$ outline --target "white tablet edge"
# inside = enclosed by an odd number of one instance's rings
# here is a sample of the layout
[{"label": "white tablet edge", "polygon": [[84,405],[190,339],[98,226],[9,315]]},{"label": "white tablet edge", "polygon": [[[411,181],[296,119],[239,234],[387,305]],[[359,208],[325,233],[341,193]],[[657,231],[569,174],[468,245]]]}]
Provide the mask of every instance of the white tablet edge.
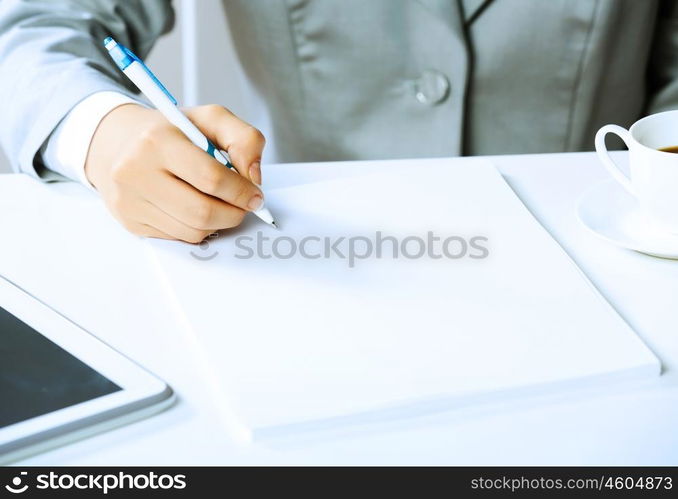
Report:
[{"label": "white tablet edge", "polygon": [[7,463],[97,433],[152,415],[172,405],[175,400],[174,393],[167,384],[91,334],[10,280],[0,276],[0,304],[9,312],[119,386],[121,390],[110,394],[26,420],[0,429],[0,463]]}]

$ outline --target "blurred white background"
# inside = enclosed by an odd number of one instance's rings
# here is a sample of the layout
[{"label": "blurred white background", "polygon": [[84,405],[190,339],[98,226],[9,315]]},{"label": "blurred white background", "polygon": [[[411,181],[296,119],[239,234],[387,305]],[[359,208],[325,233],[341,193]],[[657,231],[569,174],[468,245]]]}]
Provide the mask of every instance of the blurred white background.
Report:
[{"label": "blurred white background", "polygon": [[[244,119],[262,130],[267,137],[268,141],[264,162],[275,161],[274,147],[267,115],[261,101],[252,90],[243,73],[234,50],[221,0],[173,0],[176,20],[173,31],[158,41],[146,62],[182,104],[188,106],[203,103],[218,103],[227,107]],[[11,171],[8,160],[0,149],[0,174]]]}]

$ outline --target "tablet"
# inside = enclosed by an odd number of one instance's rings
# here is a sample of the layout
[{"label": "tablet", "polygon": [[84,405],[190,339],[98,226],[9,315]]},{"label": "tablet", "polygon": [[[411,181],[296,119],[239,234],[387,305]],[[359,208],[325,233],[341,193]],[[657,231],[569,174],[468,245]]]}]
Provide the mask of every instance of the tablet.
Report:
[{"label": "tablet", "polygon": [[155,413],[170,405],[174,399],[173,392],[165,383],[6,279],[0,277],[0,463],[6,463]]}]

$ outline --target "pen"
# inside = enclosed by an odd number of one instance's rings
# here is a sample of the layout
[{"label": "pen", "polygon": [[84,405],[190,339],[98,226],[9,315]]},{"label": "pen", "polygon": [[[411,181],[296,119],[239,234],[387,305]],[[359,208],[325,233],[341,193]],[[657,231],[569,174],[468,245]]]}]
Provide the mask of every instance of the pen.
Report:
[{"label": "pen", "polygon": [[[118,67],[136,86],[165,117],[171,123],[184,133],[192,143],[212,156],[220,163],[238,173],[228,157],[227,153],[219,150],[177,107],[177,101],[145,64],[130,50],[123,45],[119,44],[111,37],[107,37],[104,41],[104,45],[112,59]],[[269,210],[263,205],[253,213],[268,225],[277,226]]]}]

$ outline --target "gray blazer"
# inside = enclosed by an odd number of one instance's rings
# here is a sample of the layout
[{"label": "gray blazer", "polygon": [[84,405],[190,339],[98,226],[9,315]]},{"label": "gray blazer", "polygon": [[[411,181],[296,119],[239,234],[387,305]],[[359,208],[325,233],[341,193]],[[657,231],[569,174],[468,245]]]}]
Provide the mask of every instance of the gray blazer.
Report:
[{"label": "gray blazer", "polygon": [[[571,151],[591,149],[595,129],[608,122],[628,125],[644,114],[678,107],[678,7],[673,0],[224,0],[236,47],[246,71],[267,102],[273,118],[279,157],[285,161],[309,161]],[[38,152],[53,129],[75,104],[95,91],[116,89],[128,93],[133,91],[102,50],[101,40],[110,34],[145,57],[157,37],[171,28],[173,17],[169,0],[73,0],[57,2],[4,0],[0,1],[0,142],[18,170],[45,175]]]}]

